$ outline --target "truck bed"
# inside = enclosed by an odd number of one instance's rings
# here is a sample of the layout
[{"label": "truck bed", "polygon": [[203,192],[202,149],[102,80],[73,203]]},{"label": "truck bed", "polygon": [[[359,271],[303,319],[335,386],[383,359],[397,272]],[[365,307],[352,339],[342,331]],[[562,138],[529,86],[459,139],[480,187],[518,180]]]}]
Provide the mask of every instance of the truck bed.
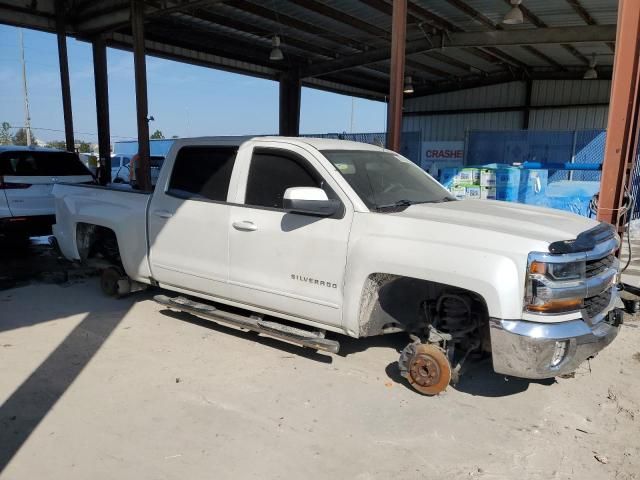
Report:
[{"label": "truck bed", "polygon": [[56,223],[53,227],[53,231],[62,252],[67,258],[82,260],[76,244],[77,226],[82,223],[109,228],[115,233],[119,246],[126,245],[126,248],[120,248],[123,266],[128,275],[134,280],[147,282],[151,275],[147,255],[148,242],[146,228],[146,217],[151,193],[132,189],[127,186],[110,186],[63,184],[56,184],[53,190],[56,206]]}]

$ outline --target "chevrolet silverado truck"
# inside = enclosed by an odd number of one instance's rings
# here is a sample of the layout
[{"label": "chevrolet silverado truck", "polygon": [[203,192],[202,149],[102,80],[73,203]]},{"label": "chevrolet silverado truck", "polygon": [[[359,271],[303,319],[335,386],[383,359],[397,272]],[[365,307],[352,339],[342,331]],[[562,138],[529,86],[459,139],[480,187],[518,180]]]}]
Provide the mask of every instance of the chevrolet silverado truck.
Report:
[{"label": "chevrolet silverado truck", "polygon": [[154,193],[86,185],[57,184],[54,189],[57,220],[53,228],[60,250],[69,259],[103,265],[102,288],[110,295],[124,295],[137,285],[155,285],[177,295],[157,295],[154,300],[168,307],[318,350],[339,352],[338,334],[359,338],[405,331],[411,339],[399,357],[399,371],[418,392],[435,395],[456,379],[467,356],[491,355],[494,372],[536,380],[573,372],[579,364],[595,355],[615,338],[622,319],[617,290],[619,237],[610,225],[561,211],[490,200],[456,200],[445,188],[409,160],[392,151],[375,146],[339,140],[276,137],[176,139],[162,167]]}]

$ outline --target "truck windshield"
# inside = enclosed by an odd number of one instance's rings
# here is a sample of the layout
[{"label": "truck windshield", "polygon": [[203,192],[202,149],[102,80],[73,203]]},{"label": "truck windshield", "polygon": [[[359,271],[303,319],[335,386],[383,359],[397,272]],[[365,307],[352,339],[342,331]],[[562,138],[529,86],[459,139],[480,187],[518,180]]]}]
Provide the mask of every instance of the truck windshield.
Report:
[{"label": "truck windshield", "polygon": [[367,206],[370,210],[383,211],[388,208],[408,206],[413,204],[443,202],[455,200],[453,196],[442,186],[409,160],[399,155],[390,152],[380,151],[334,150],[322,150],[323,154],[336,168]]}]

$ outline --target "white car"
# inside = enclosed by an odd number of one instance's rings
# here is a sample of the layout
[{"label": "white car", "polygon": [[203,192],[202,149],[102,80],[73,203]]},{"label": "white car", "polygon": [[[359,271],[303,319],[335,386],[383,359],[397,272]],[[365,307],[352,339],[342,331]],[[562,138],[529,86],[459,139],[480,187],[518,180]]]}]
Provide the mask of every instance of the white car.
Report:
[{"label": "white car", "polygon": [[131,160],[131,155],[115,154],[111,155],[111,178],[113,183],[129,183],[129,167]]},{"label": "white car", "polygon": [[528,378],[547,378],[571,372],[615,339],[621,319],[617,287],[619,239],[612,226],[566,212],[492,200],[458,200],[419,167],[397,153],[371,145],[330,139],[262,137],[250,139],[208,138],[176,140],[163,165],[154,193],[65,185],[55,186],[57,222],[53,230],[63,254],[69,259],[113,264],[104,270],[102,286],[108,294],[123,294],[139,284],[151,284],[189,297],[155,297],[164,306],[332,353],[340,348],[337,339],[324,337],[327,331],[359,338],[405,331],[412,337],[399,358],[399,370],[420,393],[434,394],[444,390],[471,352],[491,354],[496,373]]},{"label": "white car", "polygon": [[54,149],[35,147],[13,146],[0,146],[0,235],[11,236],[30,236],[51,234],[51,226],[55,221],[55,209],[52,188],[55,183],[94,183],[94,178],[90,171],[83,165],[76,154]]}]

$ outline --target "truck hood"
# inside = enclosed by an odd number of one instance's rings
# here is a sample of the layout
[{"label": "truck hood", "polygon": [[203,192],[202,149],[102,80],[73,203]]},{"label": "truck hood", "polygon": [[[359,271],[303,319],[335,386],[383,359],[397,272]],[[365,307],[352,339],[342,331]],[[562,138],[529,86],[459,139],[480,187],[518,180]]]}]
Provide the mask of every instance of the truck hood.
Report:
[{"label": "truck hood", "polygon": [[434,203],[413,205],[400,212],[389,213],[394,216],[451,224],[460,227],[468,227],[483,230],[487,230],[550,243],[556,241],[574,239],[580,233],[597,225],[597,221],[559,210],[537,207],[521,204],[490,200],[462,200],[440,203]]}]

